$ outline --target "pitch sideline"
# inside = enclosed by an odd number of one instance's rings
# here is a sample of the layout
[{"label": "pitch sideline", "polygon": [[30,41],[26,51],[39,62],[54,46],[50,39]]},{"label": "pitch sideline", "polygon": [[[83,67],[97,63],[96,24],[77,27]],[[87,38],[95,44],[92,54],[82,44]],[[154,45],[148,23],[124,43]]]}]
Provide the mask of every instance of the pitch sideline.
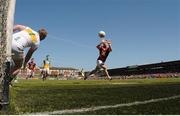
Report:
[{"label": "pitch sideline", "polygon": [[104,109],[115,108],[129,106],[140,105],[144,104],[153,103],[157,102],[170,100],[180,98],[180,95],[176,95],[176,96],[167,97],[163,98],[153,99],[142,101],[137,101],[129,103],[126,103],[113,105],[99,106],[87,108],[73,109],[69,109],[56,111],[48,112],[40,112],[29,114],[27,115],[53,115],[68,114],[66,113],[70,114],[77,113],[81,113],[90,111],[94,111]]}]

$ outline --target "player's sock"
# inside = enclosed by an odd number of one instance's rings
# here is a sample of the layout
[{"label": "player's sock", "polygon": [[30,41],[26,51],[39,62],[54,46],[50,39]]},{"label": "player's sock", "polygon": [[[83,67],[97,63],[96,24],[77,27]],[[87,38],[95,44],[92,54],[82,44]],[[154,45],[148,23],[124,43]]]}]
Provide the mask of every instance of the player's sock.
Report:
[{"label": "player's sock", "polygon": [[84,76],[84,80],[86,80],[88,77],[86,73]]},{"label": "player's sock", "polygon": [[109,77],[109,80],[112,80],[112,77]]}]

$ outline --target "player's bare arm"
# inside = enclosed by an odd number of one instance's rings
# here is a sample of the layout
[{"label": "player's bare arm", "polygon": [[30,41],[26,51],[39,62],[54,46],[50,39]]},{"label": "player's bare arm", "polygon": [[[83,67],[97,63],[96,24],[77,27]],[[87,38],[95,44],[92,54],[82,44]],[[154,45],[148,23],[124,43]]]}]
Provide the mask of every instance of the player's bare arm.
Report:
[{"label": "player's bare arm", "polygon": [[32,55],[36,50],[38,48],[30,48],[26,55],[23,67],[23,69],[25,69],[28,61],[29,61],[32,56]]},{"label": "player's bare arm", "polygon": [[22,25],[15,25],[13,29],[13,32],[20,31],[21,31],[25,29],[26,29],[26,27]]}]

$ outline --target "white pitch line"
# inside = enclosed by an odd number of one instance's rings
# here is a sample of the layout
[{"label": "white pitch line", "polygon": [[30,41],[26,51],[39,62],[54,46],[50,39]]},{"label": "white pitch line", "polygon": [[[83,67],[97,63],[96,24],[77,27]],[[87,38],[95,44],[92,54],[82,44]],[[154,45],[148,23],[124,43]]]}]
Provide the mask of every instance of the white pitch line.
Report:
[{"label": "white pitch line", "polygon": [[113,105],[99,106],[87,108],[73,109],[69,109],[56,111],[48,112],[41,112],[29,114],[27,115],[53,115],[68,114],[66,113],[70,114],[77,113],[81,113],[90,111],[94,111],[104,109],[115,108],[127,106],[141,105],[144,104],[153,103],[162,101],[166,101],[168,100],[180,98],[180,95],[176,95],[176,96],[167,97],[163,98],[153,99],[142,101],[137,101],[129,103],[126,103]]}]

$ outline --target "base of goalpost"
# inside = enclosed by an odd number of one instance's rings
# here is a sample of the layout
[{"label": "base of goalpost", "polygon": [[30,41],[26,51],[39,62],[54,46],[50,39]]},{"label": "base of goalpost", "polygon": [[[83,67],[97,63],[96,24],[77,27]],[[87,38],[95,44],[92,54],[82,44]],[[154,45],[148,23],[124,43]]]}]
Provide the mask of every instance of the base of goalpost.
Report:
[{"label": "base of goalpost", "polygon": [[6,65],[5,68],[5,74],[3,78],[2,85],[2,90],[1,95],[2,97],[0,98],[2,98],[0,102],[0,108],[3,110],[7,110],[7,108],[10,102],[9,95],[9,89],[10,75],[10,71],[11,63],[10,62],[6,62],[5,65]]}]

